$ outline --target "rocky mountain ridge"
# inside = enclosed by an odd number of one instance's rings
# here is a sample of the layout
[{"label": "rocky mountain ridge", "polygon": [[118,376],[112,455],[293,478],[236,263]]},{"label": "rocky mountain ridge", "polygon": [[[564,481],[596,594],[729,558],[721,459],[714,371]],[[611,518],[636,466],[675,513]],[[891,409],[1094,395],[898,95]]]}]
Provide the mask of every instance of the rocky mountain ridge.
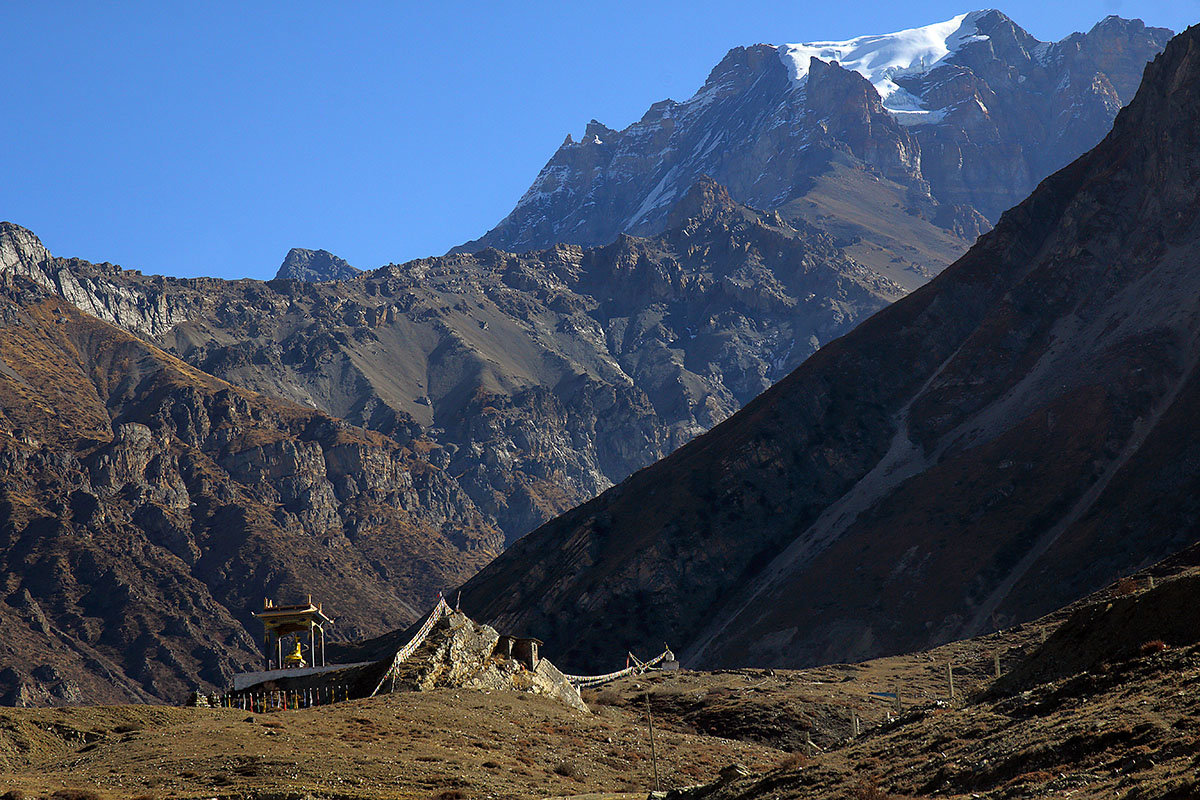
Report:
[{"label": "rocky mountain ridge", "polygon": [[819,347],[904,292],[903,286],[855,262],[816,228],[739,206],[714,181],[702,180],[676,205],[667,233],[647,239],[622,236],[603,248],[563,246],[521,256],[493,251],[419,260],[328,283],[165,278],[50,255],[24,228],[0,224],[0,268],[35,281],[82,309],[144,338],[202,370],[239,386],[305,405],[387,435],[453,477],[474,507],[512,540],[663,456],[734,412]]},{"label": "rocky mountain ridge", "polygon": [[344,260],[324,250],[311,250],[300,248],[293,248],[286,256],[275,276],[275,280],[295,280],[311,282],[351,279],[362,272]]},{"label": "rocky mountain ridge", "polygon": [[463,588],[464,609],[509,630],[537,630],[568,669],[628,646],[650,651],[665,638],[693,665],[795,665],[844,661],[919,648],[1039,615],[1196,541],[1196,439],[1191,421],[1199,401],[1200,317],[1194,304],[1200,215],[1194,188],[1200,178],[1200,27],[1178,35],[1150,66],[1136,96],[1101,145],[1049,178],[945,273],[823,348],[733,417],[654,466],[520,540]]},{"label": "rocky mountain ridge", "polygon": [[231,674],[258,663],[257,624],[250,615],[264,594],[296,598],[311,593],[336,603],[336,636],[354,637],[409,623],[423,613],[427,598],[468,576],[503,547],[503,536],[484,521],[455,482],[419,455],[420,441],[405,445],[306,408],[246,391],[197,370],[127,332],[86,314],[21,275],[7,272],[0,286],[0,618],[6,633],[0,645],[0,702],[11,704],[177,700],[196,685],[224,687]]},{"label": "rocky mountain ridge", "polygon": [[842,42],[733,48],[713,70],[702,88],[689,101],[655,103],[641,119],[619,132],[593,120],[578,143],[569,135],[510,214],[487,234],[458,248],[467,252],[492,247],[520,252],[564,241],[586,245],[608,242],[618,234],[652,235],[663,230],[671,206],[702,173],[727,186],[735,200],[768,210],[778,209],[788,220],[803,218],[833,233],[861,263],[885,272],[889,264],[905,264],[929,277],[961,254],[1006,209],[1023,199],[1043,178],[1096,144],[1107,132],[1118,109],[1132,97],[1145,63],[1161,50],[1171,32],[1112,16],[1057,43],[1039,42],[999,11],[976,11],[924,28]]}]

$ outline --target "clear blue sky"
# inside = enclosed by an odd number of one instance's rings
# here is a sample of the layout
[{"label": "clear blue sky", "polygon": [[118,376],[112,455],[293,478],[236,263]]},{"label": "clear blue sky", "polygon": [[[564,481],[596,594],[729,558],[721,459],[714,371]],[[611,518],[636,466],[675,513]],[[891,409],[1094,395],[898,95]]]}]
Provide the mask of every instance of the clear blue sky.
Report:
[{"label": "clear blue sky", "polygon": [[[271,277],[289,247],[327,248],[363,268],[437,253],[486,231],[506,214],[568,132],[578,135],[592,116],[617,129],[637,119],[650,103],[666,97],[687,99],[728,49],[741,44],[847,38],[942,21],[977,6],[940,0],[901,2],[781,2],[690,0],[663,2],[328,2],[196,3],[6,0],[0,7],[0,74],[4,74],[0,217],[33,229],[53,252],[164,274]],[[1012,0],[998,6],[1038,38],[1056,40],[1113,12],[1177,30],[1200,19],[1200,0]]]}]

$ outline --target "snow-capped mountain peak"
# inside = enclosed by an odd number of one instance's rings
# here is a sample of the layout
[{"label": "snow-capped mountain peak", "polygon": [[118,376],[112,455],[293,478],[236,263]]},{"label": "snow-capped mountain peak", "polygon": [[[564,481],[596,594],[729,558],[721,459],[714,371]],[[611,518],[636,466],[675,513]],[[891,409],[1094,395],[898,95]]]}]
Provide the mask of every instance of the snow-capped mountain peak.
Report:
[{"label": "snow-capped mountain peak", "polygon": [[947,21],[887,34],[867,35],[840,42],[828,41],[781,45],[779,53],[796,87],[806,83],[811,57],[825,61],[837,61],[841,67],[857,72],[872,83],[881,96],[884,106],[903,122],[924,121],[911,118],[928,114],[917,98],[893,81],[896,76],[923,74],[970,42],[985,40],[987,36],[980,33],[976,23],[991,11],[981,10],[959,15]]},{"label": "snow-capped mountain peak", "polygon": [[[998,10],[965,12],[947,21],[887,34],[801,44],[760,43],[729,49],[691,99],[656,103],[637,121],[617,131],[592,121],[580,141],[570,136],[546,164],[513,210],[488,234],[457,249],[474,252],[489,246],[525,252],[559,243],[604,244],[620,233],[647,235],[661,232],[674,203],[704,174],[723,184],[738,202],[820,222],[835,208],[853,206],[841,193],[857,186],[857,203],[883,204],[866,216],[874,220],[889,209],[905,209],[893,220],[897,233],[882,234],[844,218],[830,223],[847,242],[860,235],[880,249],[861,252],[887,269],[911,259],[912,250],[891,251],[897,242],[955,239],[945,246],[955,250],[1029,193],[1039,181],[1097,143],[1138,86],[1144,67],[1170,39],[1170,31],[1115,17],[1056,43],[1042,43]],[[872,173],[865,183],[854,170],[834,175],[851,161]],[[920,267],[935,272],[946,262],[930,257]],[[915,218],[925,226],[919,234],[912,231]]]}]

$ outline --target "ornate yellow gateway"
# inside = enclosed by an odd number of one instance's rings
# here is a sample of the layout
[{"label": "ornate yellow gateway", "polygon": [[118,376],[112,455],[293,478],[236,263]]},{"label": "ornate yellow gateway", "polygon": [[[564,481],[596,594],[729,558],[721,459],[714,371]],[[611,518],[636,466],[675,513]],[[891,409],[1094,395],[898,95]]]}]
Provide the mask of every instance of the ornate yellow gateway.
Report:
[{"label": "ornate yellow gateway", "polygon": [[[269,599],[264,599],[263,609],[253,613],[264,624],[265,669],[269,671],[273,669],[302,668],[310,666],[325,666],[325,626],[334,622],[323,613],[320,603],[314,605],[310,596],[307,604],[277,606]],[[282,641],[290,635],[294,640],[294,648],[285,656]],[[308,639],[309,661],[305,660],[303,650],[305,637]]]}]

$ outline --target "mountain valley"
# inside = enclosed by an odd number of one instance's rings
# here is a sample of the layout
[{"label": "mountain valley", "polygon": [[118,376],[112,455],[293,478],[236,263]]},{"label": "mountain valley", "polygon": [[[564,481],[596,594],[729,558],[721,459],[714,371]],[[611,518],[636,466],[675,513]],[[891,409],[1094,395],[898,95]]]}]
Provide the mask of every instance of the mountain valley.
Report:
[{"label": "mountain valley", "polygon": [[657,464],[520,540],[463,588],[464,609],[512,630],[537,630],[566,666],[594,661],[618,641],[647,651],[667,639],[691,666],[793,666],[844,661],[915,650],[1037,616],[1195,542],[1193,416],[1198,319],[1192,286],[1199,234],[1195,187],[1200,179],[1200,65],[1195,28],[1173,39],[1104,143],[1046,181],[942,275],[824,347],[733,417]]},{"label": "mountain valley", "polygon": [[0,800],[510,798],[648,800],[991,798],[1061,797],[1184,800],[1200,796],[1200,619],[1193,610],[1200,568],[1200,191],[1200,25],[1178,34],[1114,16],[1057,42],[1040,42],[999,11],[987,9],[888,35],[732,49],[687,102],[661,101],[622,131],[591,121],[581,141],[568,137],[509,215],[485,235],[441,255],[364,270],[323,249],[291,248],[271,280],[172,277],[52,254],[30,229],[0,221],[0,707]]}]

